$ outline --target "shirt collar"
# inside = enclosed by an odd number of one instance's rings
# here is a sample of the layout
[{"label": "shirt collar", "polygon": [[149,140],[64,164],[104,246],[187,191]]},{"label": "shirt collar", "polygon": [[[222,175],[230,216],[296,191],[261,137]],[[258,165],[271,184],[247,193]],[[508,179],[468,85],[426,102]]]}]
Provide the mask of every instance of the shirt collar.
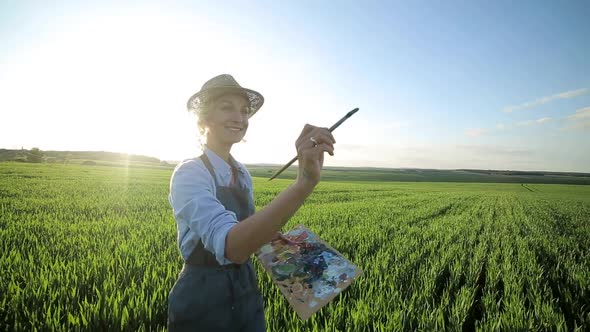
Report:
[{"label": "shirt collar", "polygon": [[[220,175],[231,176],[231,166],[224,160],[220,157],[212,150],[205,146],[204,152],[209,159],[216,173],[219,172]],[[230,160],[234,165],[239,172],[240,173],[244,174],[245,172],[242,165],[238,162],[230,155]]]}]

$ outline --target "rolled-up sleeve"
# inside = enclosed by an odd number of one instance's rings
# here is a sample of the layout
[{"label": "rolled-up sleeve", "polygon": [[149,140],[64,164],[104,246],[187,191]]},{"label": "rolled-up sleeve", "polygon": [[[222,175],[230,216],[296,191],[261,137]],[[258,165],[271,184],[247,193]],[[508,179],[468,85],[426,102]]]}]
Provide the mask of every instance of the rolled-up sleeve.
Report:
[{"label": "rolled-up sleeve", "polygon": [[237,222],[236,214],[226,209],[216,197],[214,183],[207,169],[196,160],[183,163],[177,168],[172,177],[170,187],[170,200],[177,223],[186,223],[189,232],[194,232],[201,240],[205,248],[213,254],[220,265],[233,263],[225,257],[225,243],[228,232]]}]

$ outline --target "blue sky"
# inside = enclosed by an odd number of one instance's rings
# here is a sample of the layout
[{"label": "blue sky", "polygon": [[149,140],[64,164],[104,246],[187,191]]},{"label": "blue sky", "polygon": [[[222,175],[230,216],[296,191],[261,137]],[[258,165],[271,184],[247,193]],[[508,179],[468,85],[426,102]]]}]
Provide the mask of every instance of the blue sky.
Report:
[{"label": "blue sky", "polygon": [[260,91],[267,100],[261,111],[252,118],[246,142],[236,145],[233,152],[237,159],[249,163],[284,163],[294,155],[293,143],[305,122],[328,127],[355,106],[361,110],[336,131],[336,156],[327,159],[327,165],[436,168],[478,168],[590,172],[590,14],[589,1],[548,2],[542,1],[447,2],[421,1],[346,2],[324,1],[186,2],[61,2],[57,3],[4,1],[0,7],[0,91],[9,92],[0,101],[0,148],[37,147],[47,150],[105,150],[147,154],[165,159],[181,159],[198,154],[195,119],[184,111],[185,100],[209,78],[220,73],[232,73],[242,85]]}]

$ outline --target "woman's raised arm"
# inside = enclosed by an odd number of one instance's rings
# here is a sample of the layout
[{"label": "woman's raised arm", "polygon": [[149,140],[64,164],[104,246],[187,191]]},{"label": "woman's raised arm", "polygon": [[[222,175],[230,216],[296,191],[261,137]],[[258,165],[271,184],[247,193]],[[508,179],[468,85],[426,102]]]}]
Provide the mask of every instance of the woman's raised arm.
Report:
[{"label": "woman's raised arm", "polygon": [[272,240],[280,229],[301,206],[306,198],[312,193],[315,187],[319,182],[325,151],[333,156],[335,140],[331,132],[326,128],[317,127],[307,124],[303,129],[295,144],[297,150],[299,167],[297,179],[293,184],[283,191],[265,207],[261,210],[232,227],[227,236],[225,243],[225,257],[235,263],[239,264],[243,263],[262,246]]}]

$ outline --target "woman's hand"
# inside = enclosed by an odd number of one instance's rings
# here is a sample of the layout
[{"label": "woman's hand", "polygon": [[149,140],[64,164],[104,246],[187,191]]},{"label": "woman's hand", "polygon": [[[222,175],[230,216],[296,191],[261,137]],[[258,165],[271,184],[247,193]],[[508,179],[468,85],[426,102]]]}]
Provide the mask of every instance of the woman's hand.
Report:
[{"label": "woman's hand", "polygon": [[332,157],[334,154],[334,145],[336,142],[332,134],[328,128],[321,128],[306,124],[295,144],[297,149],[299,169],[297,179],[297,183],[307,188],[313,188],[319,183],[321,170],[324,159],[324,152],[328,152]]},{"label": "woman's hand", "polygon": [[247,261],[250,255],[258,251],[260,247],[272,240],[279,239],[293,245],[293,241],[277,233],[303,204],[306,198],[310,195],[320,179],[320,175],[325,151],[333,156],[335,139],[327,128],[320,128],[306,124],[296,142],[299,164],[299,170],[296,182],[284,190],[261,210],[231,227],[226,238],[225,251],[225,256],[231,261],[238,264],[242,264]]}]

